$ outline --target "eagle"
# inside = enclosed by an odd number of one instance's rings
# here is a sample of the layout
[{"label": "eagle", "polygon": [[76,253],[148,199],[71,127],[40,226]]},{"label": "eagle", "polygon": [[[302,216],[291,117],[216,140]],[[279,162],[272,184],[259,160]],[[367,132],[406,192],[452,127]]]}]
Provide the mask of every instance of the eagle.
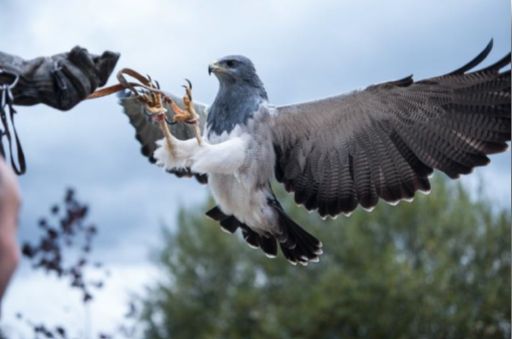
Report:
[{"label": "eagle", "polygon": [[[158,126],[144,114],[145,106],[134,96],[126,93],[120,96],[120,101],[141,145],[142,154],[167,171],[181,177],[194,177],[200,182],[208,185],[216,205],[205,214],[218,222],[223,230],[234,234],[239,228],[244,239],[251,247],[260,248],[268,257],[276,257],[279,248],[286,259],[293,264],[305,264],[318,261],[322,252],[322,242],[301,227],[288,216],[272,191],[271,182],[275,179],[294,195],[294,201],[310,211],[316,211],[323,217],[335,217],[341,213],[349,214],[359,206],[367,210],[374,208],[380,199],[391,204],[413,199],[416,191],[430,192],[429,177],[435,168],[451,178],[470,173],[474,167],[489,164],[487,155],[505,151],[511,136],[511,90],[510,53],[492,65],[475,70],[492,50],[492,39],[484,50],[464,66],[446,74],[418,81],[409,76],[402,79],[369,86],[365,89],[304,103],[276,107],[269,102],[267,92],[250,59],[239,55],[226,56],[209,65],[208,72],[216,76],[220,85],[214,102],[208,106],[191,101],[191,87],[186,86],[188,95],[182,99],[169,94],[178,106],[192,106],[198,114],[203,142],[199,143],[188,124],[170,125],[174,146],[172,150],[163,140],[164,135]],[[176,113],[170,108],[167,114],[170,122]]]}]

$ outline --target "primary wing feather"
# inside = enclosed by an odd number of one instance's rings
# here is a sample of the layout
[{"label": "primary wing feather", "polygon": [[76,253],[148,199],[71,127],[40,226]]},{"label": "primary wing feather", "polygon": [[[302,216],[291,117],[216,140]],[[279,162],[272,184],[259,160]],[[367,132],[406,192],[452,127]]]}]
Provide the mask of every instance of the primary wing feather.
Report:
[{"label": "primary wing feather", "polygon": [[489,161],[487,154],[505,151],[510,135],[511,99],[510,70],[501,70],[510,64],[510,54],[491,66],[470,73],[489,53],[492,47],[492,40],[483,52],[463,67],[444,75],[416,82],[410,77],[369,87],[365,90],[302,104],[279,107],[272,126],[273,140],[276,157],[275,171],[277,180],[283,183],[288,191],[295,191],[295,201],[310,210],[317,209],[322,216],[334,216],[342,212],[349,213],[359,205],[369,209],[375,206],[380,198],[390,202],[412,198],[417,190],[428,191],[430,187],[428,177],[434,169],[439,169],[452,178],[469,173],[476,166],[486,165]]},{"label": "primary wing feather", "polygon": [[[141,152],[152,164],[156,161],[153,154],[157,147],[156,142],[164,137],[158,125],[146,116],[145,111],[145,105],[134,96],[127,91],[120,94],[120,104],[123,108],[125,114],[128,116],[130,123],[135,129],[135,137],[141,145]],[[195,137],[192,127],[185,124],[168,125],[172,134],[177,138],[183,140],[189,139]],[[169,171],[179,177],[190,177],[194,176],[200,183],[207,183],[207,175],[194,173],[188,169],[181,169]],[[206,120],[207,110],[205,105],[195,103],[194,108],[200,117],[201,131]],[[171,121],[174,113],[167,104],[166,107],[168,120]],[[179,106],[183,108],[183,104],[182,100],[172,95],[168,94]]]}]

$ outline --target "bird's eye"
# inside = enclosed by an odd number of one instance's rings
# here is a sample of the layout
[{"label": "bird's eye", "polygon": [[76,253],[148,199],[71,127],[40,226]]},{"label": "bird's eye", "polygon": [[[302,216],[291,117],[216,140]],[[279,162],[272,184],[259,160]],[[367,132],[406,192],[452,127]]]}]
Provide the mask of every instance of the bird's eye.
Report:
[{"label": "bird's eye", "polygon": [[226,63],[227,67],[232,68],[235,66],[235,61],[233,60],[227,60]]}]

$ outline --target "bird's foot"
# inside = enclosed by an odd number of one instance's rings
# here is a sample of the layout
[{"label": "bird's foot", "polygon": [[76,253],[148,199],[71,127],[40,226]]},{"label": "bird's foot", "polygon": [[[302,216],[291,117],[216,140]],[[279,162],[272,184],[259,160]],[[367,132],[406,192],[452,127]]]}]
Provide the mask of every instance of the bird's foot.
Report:
[{"label": "bird's foot", "polygon": [[194,124],[198,122],[199,117],[195,110],[192,98],[192,86],[191,82],[187,79],[185,79],[187,84],[182,86],[185,88],[185,94],[183,98],[183,103],[184,109],[180,108],[174,101],[170,103],[171,108],[175,113],[173,118],[173,122]]},{"label": "bird's foot", "polygon": [[[140,94],[140,99],[145,105],[145,110],[148,116],[152,118],[154,121],[158,121],[165,120],[167,110],[164,108],[163,103],[164,100],[161,93],[150,91]],[[153,89],[160,90],[159,82],[155,81],[148,75],[147,78],[148,83],[148,87]]]}]

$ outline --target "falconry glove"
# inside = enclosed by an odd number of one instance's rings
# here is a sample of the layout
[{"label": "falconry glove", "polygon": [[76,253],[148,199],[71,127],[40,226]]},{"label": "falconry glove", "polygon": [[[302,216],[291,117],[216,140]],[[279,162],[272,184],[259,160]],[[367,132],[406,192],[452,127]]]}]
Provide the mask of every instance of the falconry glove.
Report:
[{"label": "falconry glove", "polygon": [[77,46],[67,53],[57,54],[50,57],[40,57],[26,61],[18,57],[5,54],[0,52],[0,67],[3,71],[4,75],[0,71],[0,84],[10,81],[7,75],[14,75],[19,76],[18,84],[12,89],[13,101],[14,105],[31,105],[43,103],[60,110],[69,110],[84,99],[98,87],[105,84],[114,68],[119,57],[118,53],[107,51],[100,56],[89,53],[86,49]]},{"label": "falconry glove", "polygon": [[106,51],[100,56],[89,53],[86,49],[76,46],[70,52],[59,54],[49,57],[39,57],[28,61],[19,57],[0,52],[0,119],[2,126],[0,126],[0,156],[6,158],[6,153],[2,142],[5,136],[8,145],[11,164],[16,174],[23,174],[26,170],[25,157],[15,128],[14,119],[15,112],[13,105],[31,105],[43,103],[59,110],[69,110],[84,99],[98,87],[106,83],[116,64],[119,57],[118,53]]}]

